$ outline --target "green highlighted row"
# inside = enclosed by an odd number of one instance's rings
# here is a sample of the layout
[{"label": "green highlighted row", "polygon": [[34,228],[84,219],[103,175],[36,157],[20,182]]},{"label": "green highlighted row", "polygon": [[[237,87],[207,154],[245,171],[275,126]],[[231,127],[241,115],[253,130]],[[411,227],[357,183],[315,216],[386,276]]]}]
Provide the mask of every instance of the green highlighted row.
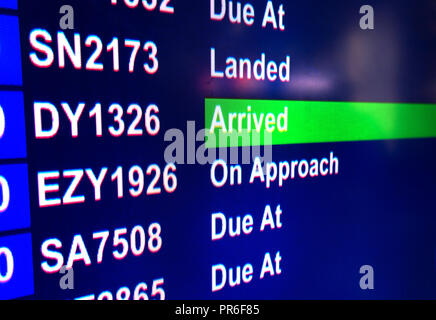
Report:
[{"label": "green highlighted row", "polygon": [[206,148],[223,147],[253,146],[332,142],[419,138],[436,137],[436,104],[391,103],[295,101],[261,100],[223,99],[205,98],[205,109]]}]

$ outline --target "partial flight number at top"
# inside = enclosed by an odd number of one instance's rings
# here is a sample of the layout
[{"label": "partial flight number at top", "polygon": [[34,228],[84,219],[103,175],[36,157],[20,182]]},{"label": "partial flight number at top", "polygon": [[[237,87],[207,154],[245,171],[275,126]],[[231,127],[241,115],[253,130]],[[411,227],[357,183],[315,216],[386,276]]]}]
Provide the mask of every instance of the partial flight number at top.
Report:
[{"label": "partial flight number at top", "polygon": [[[126,0],[122,1],[120,0],[120,3],[124,3],[127,7],[134,9],[135,8],[140,7],[140,2],[142,3],[142,7],[147,10],[150,11],[158,10],[163,13],[174,14],[174,8],[171,4],[172,0],[160,0],[162,1],[154,0]],[[111,0],[111,4],[113,5],[117,5],[119,1],[115,0]]]}]

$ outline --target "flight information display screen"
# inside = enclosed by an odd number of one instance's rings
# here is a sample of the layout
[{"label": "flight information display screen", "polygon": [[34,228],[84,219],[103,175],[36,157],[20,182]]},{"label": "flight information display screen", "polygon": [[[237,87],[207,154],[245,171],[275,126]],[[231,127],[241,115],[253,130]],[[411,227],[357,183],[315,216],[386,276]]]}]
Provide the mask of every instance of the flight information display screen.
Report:
[{"label": "flight information display screen", "polygon": [[413,1],[225,0],[82,0],[56,1],[0,0],[0,299],[124,300],[225,299],[436,299],[436,3],[432,0]]}]

